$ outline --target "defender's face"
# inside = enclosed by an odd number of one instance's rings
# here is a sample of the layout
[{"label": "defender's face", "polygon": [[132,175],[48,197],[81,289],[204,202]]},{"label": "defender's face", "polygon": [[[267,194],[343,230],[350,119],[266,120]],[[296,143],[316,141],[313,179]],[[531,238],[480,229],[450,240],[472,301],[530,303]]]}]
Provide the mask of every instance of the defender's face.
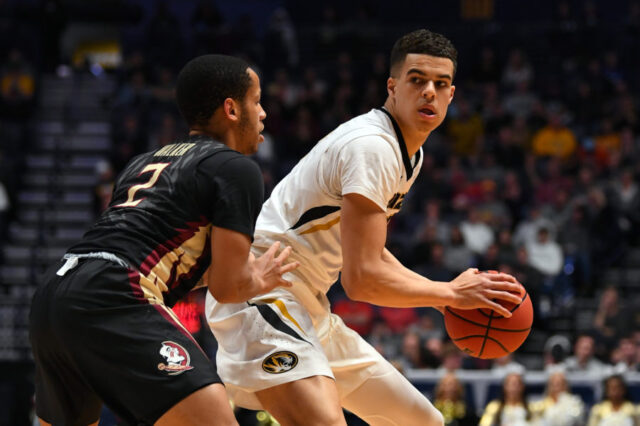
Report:
[{"label": "defender's face", "polygon": [[448,107],[453,98],[455,88],[452,84],[454,65],[450,59],[423,54],[408,54],[402,66],[393,71],[393,75],[388,79],[387,86],[389,95],[395,104],[396,117],[401,125],[411,131],[428,134],[442,123],[446,115]]},{"label": "defender's face", "polygon": [[251,79],[251,84],[242,103],[240,122],[239,121],[240,143],[237,149],[244,154],[252,154],[257,152],[259,144],[264,141],[264,137],[261,133],[264,129],[264,125],[262,121],[266,118],[266,114],[261,105],[261,96],[260,81],[258,75],[251,69],[247,69]]}]

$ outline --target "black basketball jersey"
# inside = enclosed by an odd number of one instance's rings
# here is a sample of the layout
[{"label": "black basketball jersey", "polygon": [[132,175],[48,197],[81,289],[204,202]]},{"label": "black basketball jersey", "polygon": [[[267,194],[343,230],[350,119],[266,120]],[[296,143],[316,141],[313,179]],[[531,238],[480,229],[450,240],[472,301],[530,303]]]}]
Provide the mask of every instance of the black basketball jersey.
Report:
[{"label": "black basketball jersey", "polygon": [[252,238],[256,220],[264,198],[264,188],[260,169],[251,159],[208,137],[199,135],[185,138],[157,150],[135,157],[126,167],[116,181],[110,206],[86,233],[81,241],[70,249],[68,253],[84,253],[102,251],[113,253],[129,263],[131,267],[139,272],[139,283],[145,297],[160,299],[170,306],[195,286],[210,263],[210,237],[212,225],[241,232]]}]

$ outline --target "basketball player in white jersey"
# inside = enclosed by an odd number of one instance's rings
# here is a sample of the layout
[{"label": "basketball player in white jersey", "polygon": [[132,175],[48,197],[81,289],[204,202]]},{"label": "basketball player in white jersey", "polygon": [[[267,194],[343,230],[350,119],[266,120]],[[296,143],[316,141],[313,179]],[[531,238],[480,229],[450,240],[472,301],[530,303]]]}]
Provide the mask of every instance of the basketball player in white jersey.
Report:
[{"label": "basketball player in white jersey", "polygon": [[454,94],[453,80],[456,66],[457,52],[449,40],[427,30],[419,30],[401,37],[395,44],[391,53],[390,76],[387,82],[388,97],[383,108],[373,110],[344,123],[320,141],[275,188],[258,217],[252,250],[257,257],[276,240],[293,248],[292,259],[300,262],[300,268],[286,276],[293,286],[276,290],[242,304],[220,304],[208,293],[206,310],[209,323],[219,343],[217,358],[219,373],[236,404],[251,409],[266,408],[282,425],[345,425],[342,406],[373,425],[443,425],[442,416],[421,393],[357,333],[346,327],[338,316],[331,314],[326,294],[341,273],[341,283],[350,298],[378,305],[396,307],[450,306],[460,308],[489,308],[505,316],[511,316],[496,300],[520,303],[520,286],[514,278],[505,274],[485,274],[470,268],[450,282],[434,282],[405,268],[385,247],[387,219],[398,211],[421,166],[422,154],[421,147],[429,135],[443,120]]}]

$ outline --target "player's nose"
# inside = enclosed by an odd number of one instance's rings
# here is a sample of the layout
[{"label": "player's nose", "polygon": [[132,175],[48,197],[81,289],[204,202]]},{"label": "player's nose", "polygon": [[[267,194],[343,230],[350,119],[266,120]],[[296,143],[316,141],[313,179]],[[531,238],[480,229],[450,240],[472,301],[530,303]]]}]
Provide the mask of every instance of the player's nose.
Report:
[{"label": "player's nose", "polygon": [[435,95],[436,91],[435,90],[435,85],[433,81],[428,81],[426,85],[424,87],[422,94],[423,97],[427,99],[431,99],[436,96]]}]

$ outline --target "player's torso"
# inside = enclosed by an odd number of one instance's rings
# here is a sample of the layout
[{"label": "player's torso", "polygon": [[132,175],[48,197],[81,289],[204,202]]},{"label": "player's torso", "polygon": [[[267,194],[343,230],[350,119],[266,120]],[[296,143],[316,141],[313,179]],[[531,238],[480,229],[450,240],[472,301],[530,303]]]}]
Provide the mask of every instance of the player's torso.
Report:
[{"label": "player's torso", "polygon": [[195,188],[197,167],[202,160],[218,153],[230,151],[225,145],[204,137],[189,137],[150,153],[143,154],[133,159],[117,179],[110,206],[84,236],[82,241],[71,248],[69,252],[82,253],[93,251],[106,251],[119,256],[140,272],[142,286],[148,288],[156,297],[160,295],[169,306],[194,286],[210,263],[210,237],[211,225],[206,213],[207,200],[200,199],[201,188]]},{"label": "player's torso", "polygon": [[365,143],[368,137],[383,138],[392,148],[395,156],[392,174],[389,179],[394,181],[393,190],[385,196],[388,218],[397,213],[401,207],[403,199],[414,181],[421,164],[421,154],[416,155],[408,173],[405,164],[407,155],[397,138],[392,123],[381,110],[373,110],[341,125],[318,143],[276,187],[262,209],[257,221],[254,247],[265,248],[277,239],[293,247],[292,258],[301,260],[301,266],[296,272],[319,291],[324,292],[335,282],[342,267],[342,256],[340,230],[340,218],[343,195],[339,169],[341,149],[348,143]]}]

